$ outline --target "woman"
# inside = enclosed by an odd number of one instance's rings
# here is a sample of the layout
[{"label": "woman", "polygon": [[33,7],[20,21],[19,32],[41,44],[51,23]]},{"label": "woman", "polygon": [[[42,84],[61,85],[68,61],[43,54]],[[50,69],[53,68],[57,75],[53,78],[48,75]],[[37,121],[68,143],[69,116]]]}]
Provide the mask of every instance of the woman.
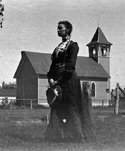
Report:
[{"label": "woman", "polygon": [[79,51],[79,48],[77,43],[70,40],[70,38],[72,30],[72,26],[70,22],[66,21],[62,21],[58,23],[58,27],[57,32],[58,32],[58,36],[62,38],[62,42],[56,47],[51,56],[52,61],[49,72],[47,74],[50,87],[53,87],[54,85],[58,85],[61,87],[62,93],[62,97],[60,102],[56,105],[51,107],[50,120],[45,133],[45,139],[63,141],[80,141],[84,142],[85,139],[93,136],[92,125],[91,119],[87,106],[86,102],[81,91],[81,88],[80,81],[75,71],[75,67],[77,58],[77,55]]}]

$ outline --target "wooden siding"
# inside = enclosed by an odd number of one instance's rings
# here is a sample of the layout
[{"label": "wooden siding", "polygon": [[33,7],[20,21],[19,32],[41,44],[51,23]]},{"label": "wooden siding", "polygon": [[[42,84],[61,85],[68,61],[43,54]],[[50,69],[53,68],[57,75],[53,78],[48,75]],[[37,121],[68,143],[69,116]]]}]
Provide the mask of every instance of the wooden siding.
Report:
[{"label": "wooden siding", "polygon": [[[92,104],[95,105],[102,105],[102,100],[104,100],[104,104],[107,105],[109,105],[109,100],[111,100],[111,94],[106,92],[106,89],[111,87],[108,86],[110,85],[108,81],[97,81],[96,79],[96,81],[92,79],[93,80],[88,80],[91,82],[95,82],[96,86],[95,93],[95,97],[92,97]],[[80,81],[81,83],[81,87],[82,85],[82,83],[86,81],[89,81],[85,79]]]},{"label": "wooden siding", "polygon": [[38,104],[45,103],[47,103],[46,95],[46,91],[48,86],[48,81],[47,79],[48,78],[44,79],[40,77],[38,79]]},{"label": "wooden siding", "polygon": [[103,67],[110,76],[110,64],[109,66],[110,62],[110,58],[108,57],[100,57],[99,56],[98,61]]},{"label": "wooden siding", "polygon": [[[20,73],[17,78],[17,99],[38,99],[37,91],[38,91],[37,75],[36,74],[28,59],[26,59],[22,68],[21,69]],[[36,102],[36,103],[38,102],[34,100],[33,104],[34,103]],[[30,102],[28,101],[24,101],[28,103]]]},{"label": "wooden siding", "polygon": [[105,82],[96,81],[96,98],[100,99],[101,100],[107,100],[107,95],[106,90],[107,86],[107,82],[103,81]]},{"label": "wooden siding", "polygon": [[[107,86],[108,81],[105,80],[99,81],[96,79],[96,81],[92,79],[88,81],[91,81],[90,82],[94,81],[96,85],[96,96],[92,98],[93,102],[93,104],[95,103],[102,104],[102,100],[106,101],[105,102],[105,104],[107,104],[111,98],[110,93],[108,93],[106,92]],[[47,78],[39,77],[38,80],[38,97],[39,101],[38,102],[39,104],[43,103],[47,103],[46,96],[46,90],[48,85],[48,81]],[[82,83],[86,81],[87,81],[89,80],[87,79],[83,79],[85,80],[80,80],[81,84],[81,88],[82,87]]]}]

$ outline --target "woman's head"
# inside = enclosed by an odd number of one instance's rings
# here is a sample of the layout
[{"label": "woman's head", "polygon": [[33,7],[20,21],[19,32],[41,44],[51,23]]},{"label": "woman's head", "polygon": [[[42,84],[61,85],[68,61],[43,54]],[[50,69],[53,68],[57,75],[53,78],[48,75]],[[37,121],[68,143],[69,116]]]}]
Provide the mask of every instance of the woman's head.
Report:
[{"label": "woman's head", "polygon": [[68,21],[60,21],[58,24],[58,36],[62,37],[63,38],[67,36],[70,36],[72,31],[72,24]]}]

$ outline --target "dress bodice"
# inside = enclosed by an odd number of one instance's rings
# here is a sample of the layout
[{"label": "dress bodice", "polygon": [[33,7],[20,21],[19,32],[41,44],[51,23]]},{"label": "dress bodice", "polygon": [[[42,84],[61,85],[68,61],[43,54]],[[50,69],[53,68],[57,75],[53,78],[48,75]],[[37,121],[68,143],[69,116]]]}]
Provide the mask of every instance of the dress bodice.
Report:
[{"label": "dress bodice", "polygon": [[70,41],[70,43],[65,51],[61,50],[57,51],[59,50],[55,48],[54,52],[53,52],[51,57],[52,61],[52,63],[50,67],[50,69],[48,73],[48,79],[53,78],[54,80],[63,79],[63,81],[65,81],[69,79],[72,75],[75,69],[76,62],[77,56],[79,49],[78,44],[76,42]]},{"label": "dress bodice", "polygon": [[53,56],[52,61],[56,63],[54,64],[58,64],[61,63],[61,64],[65,62],[65,52],[60,52],[62,51],[58,52],[58,56],[56,57],[55,58],[56,54],[57,53],[53,53]]}]

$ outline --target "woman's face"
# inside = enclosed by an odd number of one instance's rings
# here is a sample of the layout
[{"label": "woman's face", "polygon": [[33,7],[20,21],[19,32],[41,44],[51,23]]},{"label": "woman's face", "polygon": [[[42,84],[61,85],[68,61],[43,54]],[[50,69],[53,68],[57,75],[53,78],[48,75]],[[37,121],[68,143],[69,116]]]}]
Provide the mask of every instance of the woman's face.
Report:
[{"label": "woman's face", "polygon": [[64,24],[59,24],[57,30],[58,36],[63,37],[61,38],[65,38],[68,34],[68,32],[66,31],[68,31]]}]

